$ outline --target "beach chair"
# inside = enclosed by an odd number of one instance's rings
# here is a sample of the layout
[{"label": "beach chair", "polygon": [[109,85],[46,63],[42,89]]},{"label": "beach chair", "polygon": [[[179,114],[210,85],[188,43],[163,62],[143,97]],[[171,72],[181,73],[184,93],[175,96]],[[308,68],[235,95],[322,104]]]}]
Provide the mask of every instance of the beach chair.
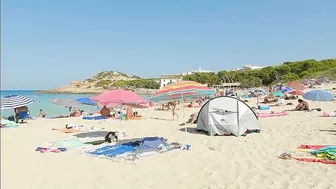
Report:
[{"label": "beach chair", "polygon": [[19,115],[18,121],[21,120],[21,124],[22,122],[23,124],[25,119],[27,124],[27,120],[30,119],[30,112],[28,111],[21,111],[20,110]]}]

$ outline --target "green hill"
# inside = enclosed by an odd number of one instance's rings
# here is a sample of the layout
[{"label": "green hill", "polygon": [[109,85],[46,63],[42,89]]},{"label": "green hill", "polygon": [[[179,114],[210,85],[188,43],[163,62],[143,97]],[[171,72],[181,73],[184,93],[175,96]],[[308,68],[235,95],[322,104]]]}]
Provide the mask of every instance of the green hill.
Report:
[{"label": "green hill", "polygon": [[270,66],[263,68],[260,70],[234,71],[219,71],[217,74],[213,73],[198,73],[190,75],[185,76],[183,80],[187,80],[196,81],[202,83],[206,83],[210,86],[223,83],[240,82],[242,87],[253,87],[266,86],[277,83],[281,82],[285,83],[290,81],[299,80],[305,78],[314,78],[327,77],[330,79],[336,79],[336,59],[329,59],[317,61],[313,59],[308,60],[291,62],[285,62],[277,66]]},{"label": "green hill", "polygon": [[303,78],[311,79],[314,78],[319,78],[326,77],[331,80],[336,80],[336,68],[331,68],[331,69],[324,71],[317,72],[309,74]]}]

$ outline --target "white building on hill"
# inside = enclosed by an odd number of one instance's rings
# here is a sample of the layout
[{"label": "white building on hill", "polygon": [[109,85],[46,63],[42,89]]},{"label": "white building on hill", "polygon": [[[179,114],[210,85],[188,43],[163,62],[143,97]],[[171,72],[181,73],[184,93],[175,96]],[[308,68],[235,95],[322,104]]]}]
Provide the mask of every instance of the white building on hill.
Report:
[{"label": "white building on hill", "polygon": [[202,70],[200,66],[199,69],[195,71],[190,71],[182,73],[182,76],[189,75],[197,73],[216,73],[214,71],[206,70]]},{"label": "white building on hill", "polygon": [[172,83],[179,81],[183,80],[182,79],[182,78],[181,74],[162,74],[160,78],[160,89],[169,84]]},{"label": "white building on hill", "polygon": [[244,65],[243,68],[239,68],[235,70],[238,71],[252,70],[260,70],[264,67],[249,65]]}]

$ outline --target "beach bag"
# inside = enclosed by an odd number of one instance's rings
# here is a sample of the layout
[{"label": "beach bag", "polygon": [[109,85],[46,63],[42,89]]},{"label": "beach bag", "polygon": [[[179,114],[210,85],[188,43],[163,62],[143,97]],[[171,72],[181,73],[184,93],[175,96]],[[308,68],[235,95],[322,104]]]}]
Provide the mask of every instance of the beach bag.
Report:
[{"label": "beach bag", "polygon": [[8,120],[11,121],[15,121],[15,117],[12,115],[8,117]]},{"label": "beach bag", "polygon": [[105,137],[105,141],[109,143],[116,142],[118,141],[118,137],[117,137],[115,132],[109,132]]}]

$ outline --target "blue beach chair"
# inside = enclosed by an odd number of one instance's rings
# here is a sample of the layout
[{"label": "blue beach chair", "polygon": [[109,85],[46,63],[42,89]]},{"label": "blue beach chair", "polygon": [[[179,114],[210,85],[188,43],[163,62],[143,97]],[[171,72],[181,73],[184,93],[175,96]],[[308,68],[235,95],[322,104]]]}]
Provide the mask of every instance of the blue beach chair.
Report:
[{"label": "blue beach chair", "polygon": [[20,111],[19,113],[18,122],[20,119],[22,124],[23,123],[25,119],[26,120],[30,119],[30,112],[28,111]]}]

